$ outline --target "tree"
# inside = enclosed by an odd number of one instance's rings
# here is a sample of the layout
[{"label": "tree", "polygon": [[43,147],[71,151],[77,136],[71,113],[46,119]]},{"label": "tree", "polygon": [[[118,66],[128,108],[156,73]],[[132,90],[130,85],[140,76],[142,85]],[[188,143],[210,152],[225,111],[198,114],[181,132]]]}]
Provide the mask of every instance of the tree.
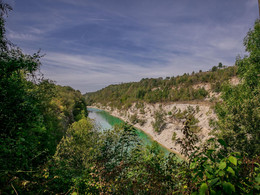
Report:
[{"label": "tree", "polygon": [[259,93],[260,89],[259,83],[260,67],[260,24],[258,19],[254,24],[254,29],[250,30],[244,40],[244,44],[249,55],[242,58],[238,57],[236,61],[236,65],[238,68],[238,75],[240,78],[242,83],[236,86],[232,86],[228,85],[224,86],[224,90],[222,96],[223,102],[217,106],[216,110],[218,114],[219,120],[218,124],[220,129],[219,136],[225,140],[229,144],[230,150],[239,151],[247,153],[251,156],[260,153],[260,131],[259,133],[260,125],[259,111],[260,103],[260,97]]},{"label": "tree", "polygon": [[217,67],[215,66],[213,66],[211,71],[213,72],[217,71]]},{"label": "tree", "polygon": [[1,0],[0,1],[0,46],[1,52],[2,52],[7,49],[7,42],[8,42],[5,36],[5,27],[4,29],[5,22],[5,18],[3,17],[7,16],[8,12],[12,10],[12,7],[8,4],[5,3]]},{"label": "tree", "polygon": [[[5,18],[8,11],[12,9],[9,5],[0,1],[0,8],[1,12],[0,19],[0,51],[0,126],[0,166],[1,164],[0,193],[14,194],[14,187],[19,193],[25,185],[20,185],[26,180],[28,185],[35,182],[35,175],[39,174],[39,170],[55,152],[57,145],[71,123],[83,117],[87,114],[84,100],[80,93],[68,87],[57,87],[54,83],[44,79],[36,74],[39,70],[41,57],[39,52],[32,55],[24,54],[20,48],[16,47],[9,41],[5,38]],[[59,95],[64,90],[64,95]],[[67,98],[65,102],[64,96]]]},{"label": "tree", "polygon": [[159,132],[161,132],[165,127],[166,123],[164,122],[165,120],[165,113],[161,110],[157,111],[153,114],[155,115],[154,118],[154,122],[152,124],[154,131]]}]

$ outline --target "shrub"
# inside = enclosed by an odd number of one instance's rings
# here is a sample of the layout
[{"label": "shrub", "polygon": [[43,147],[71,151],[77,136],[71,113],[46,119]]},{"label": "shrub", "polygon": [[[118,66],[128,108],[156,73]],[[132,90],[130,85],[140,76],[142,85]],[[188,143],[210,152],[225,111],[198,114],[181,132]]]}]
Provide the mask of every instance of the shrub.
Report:
[{"label": "shrub", "polygon": [[196,112],[197,114],[200,110],[200,108],[198,104],[196,107]]},{"label": "shrub", "polygon": [[163,129],[165,125],[164,119],[165,120],[164,114],[162,110],[158,111],[156,111],[155,114],[154,120],[155,120],[152,124],[152,125],[154,129],[154,131],[159,132],[161,132]]},{"label": "shrub", "polygon": [[136,113],[132,115],[131,115],[130,119],[129,119],[132,124],[135,124],[139,122],[138,118]]},{"label": "shrub", "polygon": [[176,138],[177,136],[176,132],[173,132],[172,139],[172,141],[176,141]]}]

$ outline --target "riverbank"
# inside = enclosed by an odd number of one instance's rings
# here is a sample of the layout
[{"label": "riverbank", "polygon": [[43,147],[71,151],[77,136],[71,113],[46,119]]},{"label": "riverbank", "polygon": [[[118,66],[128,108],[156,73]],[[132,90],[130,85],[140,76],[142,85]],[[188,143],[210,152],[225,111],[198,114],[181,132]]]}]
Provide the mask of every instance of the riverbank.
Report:
[{"label": "riverbank", "polygon": [[[180,153],[181,149],[179,145],[176,145],[174,140],[172,138],[174,133],[176,136],[176,138],[182,138],[183,136],[181,130],[183,127],[183,120],[174,118],[172,115],[166,114],[173,112],[177,110],[183,112],[188,109],[192,109],[196,110],[195,117],[198,121],[199,132],[197,134],[199,137],[201,143],[207,139],[211,130],[209,123],[209,121],[217,118],[213,111],[209,105],[193,104],[188,104],[180,103],[182,104],[174,103],[162,104],[156,103],[158,104],[144,104],[142,108],[140,108],[135,104],[126,110],[122,110],[114,109],[108,106],[103,106],[99,104],[95,104],[90,107],[94,108],[101,109],[118,118],[122,120],[131,124],[131,116],[135,115],[139,120],[146,121],[143,123],[137,123],[132,125],[141,130],[151,137],[155,141],[172,152],[183,157]],[[153,125],[155,112],[160,110],[165,113],[165,126],[163,130],[159,133],[154,131]]]},{"label": "riverbank", "polygon": [[142,131],[143,132],[148,136],[149,136],[149,138],[157,143],[162,147],[166,149],[168,151],[172,153],[174,153],[182,159],[186,159],[185,156],[184,156],[178,152],[172,149],[167,147],[157,140],[153,139],[156,138],[151,134],[150,133],[148,129],[148,131],[140,127],[140,125],[134,124],[132,124],[129,120],[124,117],[122,117],[118,115],[113,112],[111,113],[112,112],[108,109],[102,108],[102,109],[98,107],[94,106],[88,106],[88,108],[98,109],[101,110],[105,111],[114,117],[115,117],[125,122],[127,122],[132,125],[137,129]]}]

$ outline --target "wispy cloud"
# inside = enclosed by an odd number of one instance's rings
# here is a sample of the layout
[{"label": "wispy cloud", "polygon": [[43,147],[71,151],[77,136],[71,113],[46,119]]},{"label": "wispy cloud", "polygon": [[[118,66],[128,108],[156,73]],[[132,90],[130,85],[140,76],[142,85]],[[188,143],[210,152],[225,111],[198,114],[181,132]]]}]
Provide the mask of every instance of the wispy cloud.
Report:
[{"label": "wispy cloud", "polygon": [[17,33],[11,30],[9,30],[9,32],[8,37],[12,40],[28,41],[34,41],[40,38],[34,34],[24,33]]},{"label": "wispy cloud", "polygon": [[209,1],[199,0],[194,1],[190,0],[177,1],[167,0],[163,1],[147,0],[120,1],[116,0],[79,0],[75,1],[67,0],[59,0],[55,1],[47,0],[36,1],[32,0],[19,0],[14,3],[14,11],[9,17],[7,36],[12,40],[27,51],[34,51],[41,47],[46,56],[42,60],[43,64],[42,68],[45,75],[61,84],[70,85],[83,92],[96,90],[109,84],[131,81],[137,81],[144,77],[159,77],[170,76],[200,70],[207,70],[221,62],[226,65],[234,65],[236,54],[243,54],[243,38],[258,16],[257,4],[255,0],[213,0]]},{"label": "wispy cloud", "polygon": [[122,82],[133,81],[137,81],[140,77],[146,73],[148,69],[143,67],[137,66],[134,64],[129,64],[123,63],[114,59],[100,56],[91,56],[73,55],[58,53],[49,53],[45,58],[44,56],[43,62],[45,65],[42,70],[49,78],[58,80],[58,83],[65,85],[71,83],[72,86],[78,88],[77,84],[82,83],[80,90],[85,91],[93,91],[100,87],[104,87],[108,85]]}]

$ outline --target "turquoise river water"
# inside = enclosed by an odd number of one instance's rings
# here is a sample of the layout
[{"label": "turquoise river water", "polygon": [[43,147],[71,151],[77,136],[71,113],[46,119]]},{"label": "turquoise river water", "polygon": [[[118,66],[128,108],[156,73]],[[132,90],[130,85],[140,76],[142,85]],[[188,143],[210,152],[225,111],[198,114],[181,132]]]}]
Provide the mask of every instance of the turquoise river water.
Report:
[{"label": "turquoise river water", "polygon": [[[109,114],[109,113],[99,109],[92,108],[88,108],[89,114],[89,118],[94,119],[96,123],[103,131],[113,128],[114,125],[119,124],[125,122],[120,119]],[[138,136],[143,142],[145,144],[151,145],[154,141],[155,142],[152,138],[143,132],[142,130],[136,129],[136,132]],[[167,149],[162,146],[158,144],[161,150],[166,154],[170,153],[169,152]]]}]

